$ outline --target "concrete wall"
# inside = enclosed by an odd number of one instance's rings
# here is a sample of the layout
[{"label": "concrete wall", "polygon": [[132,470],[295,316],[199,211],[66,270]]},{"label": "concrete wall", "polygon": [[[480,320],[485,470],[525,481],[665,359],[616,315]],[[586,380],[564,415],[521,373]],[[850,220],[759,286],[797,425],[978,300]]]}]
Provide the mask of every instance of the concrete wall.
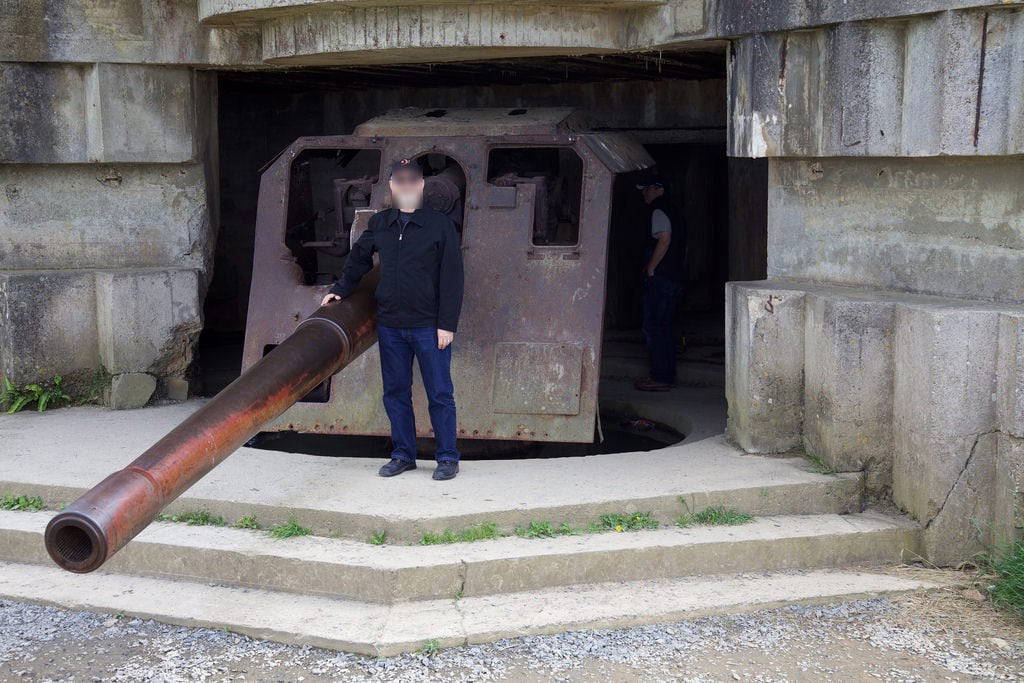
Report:
[{"label": "concrete wall", "polygon": [[893,290],[1012,302],[1024,302],[1024,161],[1021,157],[855,158],[770,159],[768,276],[889,288]]},{"label": "concrete wall", "polygon": [[113,374],[111,404],[121,407],[145,404],[157,388],[184,378],[201,324],[201,304],[216,237],[216,166],[210,150],[215,138],[216,76],[179,66],[113,63],[0,63],[0,268],[3,330],[0,336],[0,373],[18,385],[62,375],[74,393],[86,393],[96,375]]},{"label": "concrete wall", "polygon": [[1023,306],[780,280],[730,283],[727,287],[727,384],[729,437],[749,452],[771,453],[802,450],[836,472],[864,471],[868,501],[891,499],[923,525],[927,559],[941,565],[956,564],[993,543],[1015,537],[1024,511],[1024,451],[1020,421],[1024,404],[1021,364]]}]

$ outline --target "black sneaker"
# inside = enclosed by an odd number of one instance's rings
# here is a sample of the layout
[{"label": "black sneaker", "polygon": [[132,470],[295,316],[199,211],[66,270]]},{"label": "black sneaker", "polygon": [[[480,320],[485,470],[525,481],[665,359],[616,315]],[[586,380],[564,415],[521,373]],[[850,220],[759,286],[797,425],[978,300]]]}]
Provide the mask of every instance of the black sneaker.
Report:
[{"label": "black sneaker", "polygon": [[416,465],[415,461],[408,461],[396,458],[392,458],[390,461],[382,466],[379,471],[379,476],[384,477],[390,477],[395,476],[404,472],[416,469]]},{"label": "black sneaker", "polygon": [[432,476],[433,480],[447,480],[455,478],[459,470],[459,465],[457,462],[443,461],[444,462],[439,462]]}]

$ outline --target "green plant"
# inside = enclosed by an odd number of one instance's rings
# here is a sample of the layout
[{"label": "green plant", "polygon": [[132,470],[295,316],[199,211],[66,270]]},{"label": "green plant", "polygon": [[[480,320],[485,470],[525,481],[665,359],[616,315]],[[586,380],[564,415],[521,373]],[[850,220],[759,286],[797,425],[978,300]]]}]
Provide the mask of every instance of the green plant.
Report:
[{"label": "green plant", "polygon": [[29,511],[33,512],[42,510],[46,507],[44,501],[39,497],[35,496],[15,495],[8,493],[3,496],[0,500],[0,509],[15,511]]},{"label": "green plant", "polygon": [[515,535],[525,538],[549,538],[560,534],[559,532],[550,521],[542,521],[540,522],[531,522],[526,526],[517,526],[515,529]]},{"label": "green plant", "polygon": [[471,542],[496,538],[503,535],[495,523],[485,522],[459,532],[445,531],[436,533],[432,532],[425,533],[420,540],[420,545],[432,545],[465,542]]},{"label": "green plant", "polygon": [[271,528],[269,533],[273,538],[282,539],[293,537],[308,535],[312,534],[312,528],[301,526],[293,516],[286,523],[275,526]]},{"label": "green plant", "polygon": [[232,526],[236,528],[255,530],[260,530],[263,528],[253,513],[242,517],[235,522]]},{"label": "green plant", "polygon": [[822,456],[815,454],[805,453],[804,456],[807,461],[811,464],[811,471],[821,474],[835,474],[836,470],[828,465],[824,460]]},{"label": "green plant", "polygon": [[33,383],[21,388],[17,387],[6,376],[3,381],[3,388],[0,392],[0,403],[7,404],[7,414],[15,414],[34,401],[38,412],[44,412],[50,403],[58,401],[68,402],[72,399],[64,390],[62,377],[56,374],[50,382],[43,384]]},{"label": "green plant", "polygon": [[387,540],[387,531],[379,531],[372,534],[369,538],[368,542],[373,545],[384,545]]},{"label": "green plant", "polygon": [[1014,613],[1020,617],[1024,617],[1024,538],[992,550],[984,559],[983,566],[993,577],[992,583],[989,587],[989,593],[994,603]]},{"label": "green plant", "polygon": [[99,366],[95,371],[84,388],[84,390],[75,400],[76,405],[96,404],[101,402],[103,397],[104,392],[111,382],[112,376],[103,366]]},{"label": "green plant", "polygon": [[723,506],[713,506],[698,512],[687,512],[676,520],[676,526],[687,527],[699,525],[738,525],[747,523],[753,520],[753,515],[740,511],[735,508],[727,508]]},{"label": "green plant", "polygon": [[630,514],[605,514],[600,516],[599,530],[604,531],[614,531],[618,532],[627,531],[633,531],[643,529],[653,529],[659,527],[659,522],[654,518],[650,512],[638,512]]},{"label": "green plant", "polygon": [[185,524],[195,526],[201,525],[218,526],[224,526],[228,523],[221,517],[204,510],[190,511],[169,515],[161,515],[157,518],[162,521],[167,521]]},{"label": "green plant", "polygon": [[440,649],[440,645],[437,639],[431,639],[426,642],[420,650],[420,654],[432,657],[438,653]]}]

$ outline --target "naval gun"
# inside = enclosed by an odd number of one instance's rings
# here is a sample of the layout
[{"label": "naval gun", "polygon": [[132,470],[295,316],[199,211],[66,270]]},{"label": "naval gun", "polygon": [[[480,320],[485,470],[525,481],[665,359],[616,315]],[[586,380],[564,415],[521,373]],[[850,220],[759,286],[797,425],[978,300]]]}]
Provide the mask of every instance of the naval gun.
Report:
[{"label": "naval gun", "polygon": [[[596,413],[613,176],[654,165],[641,144],[621,133],[591,132],[581,116],[569,108],[534,109],[396,110],[360,125],[353,135],[302,137],[283,151],[262,174],[258,199],[253,276],[246,327],[242,375],[122,470],[116,471],[52,518],[44,534],[47,551],[59,566],[73,572],[93,572],[155,519],[159,512],[259,431],[290,430],[321,433],[382,435],[389,433],[381,405],[374,292],[379,273],[375,267],[350,297],[318,308],[331,283],[319,280],[345,256],[374,213],[388,206],[386,168],[401,158],[416,158],[426,170],[425,204],[450,216],[459,230],[467,283],[453,372],[459,404],[459,438],[592,442]],[[430,435],[424,399],[413,392],[420,436]]]}]

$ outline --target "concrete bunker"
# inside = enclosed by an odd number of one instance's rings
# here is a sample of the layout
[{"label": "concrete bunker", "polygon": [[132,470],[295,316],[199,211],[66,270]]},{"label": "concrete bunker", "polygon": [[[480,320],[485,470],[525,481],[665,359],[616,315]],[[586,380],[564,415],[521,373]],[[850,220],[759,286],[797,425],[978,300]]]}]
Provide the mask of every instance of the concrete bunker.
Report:
[{"label": "concrete bunker", "polygon": [[[640,142],[675,187],[674,200],[689,226],[686,296],[678,317],[683,385],[719,388],[724,385],[723,290],[726,280],[764,277],[766,169],[763,161],[725,158],[724,53],[699,53],[616,55],[605,58],[553,58],[433,65],[300,70],[288,73],[221,73],[219,127],[222,220],[213,279],[206,301],[206,326],[200,344],[197,367],[199,392],[210,396],[239,372],[242,333],[251,307],[249,297],[258,172],[294,139],[308,134],[350,134],[361,122],[402,106],[416,106],[434,129],[450,123],[453,112],[472,104],[502,105],[509,121],[530,120],[532,111],[555,103],[586,112],[597,132],[627,133]],[[360,210],[371,208],[373,188],[382,186],[375,149],[345,151],[305,150],[292,162],[301,166],[292,179],[291,197],[305,197],[304,206],[289,206],[289,245],[307,285],[329,284],[342,263]],[[642,239],[637,239],[635,177],[619,176],[610,185],[611,212],[601,344],[601,383],[613,386],[645,371],[639,307]],[[534,249],[573,249],[578,246],[583,164],[580,155],[564,148],[500,145],[473,163],[492,189],[527,184],[538,194],[530,242]],[[446,153],[410,150],[424,161],[430,177],[456,187],[465,182],[466,169]],[[524,445],[489,443],[465,451],[491,454],[529,451]],[[622,404],[602,426],[608,441],[614,441]],[[323,450],[312,436],[295,439],[296,450]],[[645,441],[625,450],[643,450],[672,441],[671,435]],[[591,424],[571,440],[591,441],[600,435]],[[336,431],[313,419],[308,426],[312,431]],[[266,441],[290,449],[278,433]],[[553,453],[552,447],[536,446],[533,452]],[[326,400],[323,390],[308,401]],[[565,454],[579,454],[579,447],[565,448]],[[467,441],[483,436],[466,432]]]}]

